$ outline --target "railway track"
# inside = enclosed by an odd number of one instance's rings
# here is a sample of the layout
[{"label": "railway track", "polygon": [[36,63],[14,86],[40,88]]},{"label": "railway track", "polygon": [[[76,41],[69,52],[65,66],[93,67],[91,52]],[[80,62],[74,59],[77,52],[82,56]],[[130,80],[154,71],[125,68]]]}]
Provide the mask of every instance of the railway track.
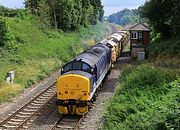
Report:
[{"label": "railway track", "polygon": [[79,128],[80,124],[83,120],[84,116],[79,116],[65,115],[61,115],[60,117],[50,129],[50,130],[54,130],[59,129],[57,130],[61,129],[63,130],[66,129],[71,129],[75,130]]},{"label": "railway track", "polygon": [[0,124],[0,130],[2,129],[5,130],[13,129],[14,130],[18,130],[22,128],[27,128],[27,125],[31,123],[29,122],[33,122],[32,121],[31,119],[37,115],[49,102],[54,100],[56,96],[56,86],[54,82],[53,84],[48,87],[44,90],[38,94],[31,100],[28,102],[23,106],[15,112],[6,118],[1,121]]}]

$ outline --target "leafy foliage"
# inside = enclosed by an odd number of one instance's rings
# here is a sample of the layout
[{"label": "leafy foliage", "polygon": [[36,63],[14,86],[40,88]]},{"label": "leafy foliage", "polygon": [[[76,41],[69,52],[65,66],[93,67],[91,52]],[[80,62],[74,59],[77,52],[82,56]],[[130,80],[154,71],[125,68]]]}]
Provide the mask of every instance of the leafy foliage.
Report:
[{"label": "leafy foliage", "polygon": [[65,31],[79,30],[81,26],[86,27],[90,24],[96,24],[99,19],[101,22],[104,14],[103,7],[101,1],[101,0],[55,0],[28,0],[24,3],[26,4],[26,8],[30,9],[33,13],[39,16],[42,20],[42,21],[46,22],[47,25],[52,25],[56,28],[61,29]]},{"label": "leafy foliage", "polygon": [[5,7],[0,5],[0,16],[13,17],[17,16],[19,9],[13,9],[7,8]]},{"label": "leafy foliage", "polygon": [[7,41],[7,36],[6,35],[8,31],[5,19],[4,20],[1,16],[0,19],[0,46],[4,46],[6,41]]},{"label": "leafy foliage", "polygon": [[179,118],[180,110],[179,103],[180,77],[179,79],[180,73],[175,71],[156,68],[150,65],[141,65],[137,67],[131,66],[127,66],[123,72],[121,80],[122,84],[119,87],[114,97],[108,102],[105,115],[103,116],[105,117],[103,129],[123,129],[127,130],[132,129],[138,129],[142,130],[149,129],[161,129],[165,130],[172,129],[179,129]]},{"label": "leafy foliage", "polygon": [[150,0],[145,2],[144,6],[141,6],[139,9],[141,13],[142,16],[148,19],[151,24],[154,28],[156,32],[157,33],[161,33],[164,37],[168,37],[172,35],[176,35],[180,33],[180,20],[179,22],[180,16],[180,1],[178,0]]},{"label": "leafy foliage", "polygon": [[169,55],[170,56],[180,56],[180,41],[179,36],[176,36],[176,37],[165,39],[161,37],[157,37],[152,40],[151,42],[152,42],[147,48],[148,52],[150,55],[151,56],[163,55],[165,56]]},{"label": "leafy foliage", "polygon": [[123,26],[127,24],[133,24],[139,22],[140,18],[140,16],[138,12],[139,11],[135,9],[135,10],[124,9],[121,11],[111,15],[108,17],[108,21],[111,23],[117,23],[115,24],[123,25]]}]

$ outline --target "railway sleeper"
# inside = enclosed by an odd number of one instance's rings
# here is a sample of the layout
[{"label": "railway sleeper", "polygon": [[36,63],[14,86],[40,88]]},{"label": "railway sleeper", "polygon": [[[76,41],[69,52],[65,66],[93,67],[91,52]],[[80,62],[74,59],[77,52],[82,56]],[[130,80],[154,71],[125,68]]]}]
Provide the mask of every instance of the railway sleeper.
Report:
[{"label": "railway sleeper", "polygon": [[64,126],[60,125],[57,125],[57,128],[66,129],[72,129],[76,126],[72,127],[74,126],[66,126],[62,125]]},{"label": "railway sleeper", "polygon": [[40,96],[39,99],[48,99],[48,97]]},{"label": "railway sleeper", "polygon": [[24,111],[29,112],[35,112],[37,110],[33,109],[24,109]]},{"label": "railway sleeper", "polygon": [[17,126],[11,125],[1,125],[7,129],[12,128],[17,128]]},{"label": "railway sleeper", "polygon": [[44,104],[46,102],[43,102],[35,100],[33,103]]},{"label": "railway sleeper", "polygon": [[52,93],[52,88],[50,91],[50,89],[45,92],[49,93]]},{"label": "railway sleeper", "polygon": [[31,113],[29,112],[19,112],[20,114],[25,115],[32,115],[32,111]]},{"label": "railway sleeper", "polygon": [[28,126],[23,126],[24,129],[28,129]]},{"label": "railway sleeper", "polygon": [[38,107],[36,106],[41,106],[43,104],[38,104],[34,102],[30,104],[32,104],[32,105],[37,107],[36,109],[40,107]]},{"label": "railway sleeper", "polygon": [[21,122],[8,121],[7,122],[8,124],[17,125],[21,124]]},{"label": "railway sleeper", "polygon": [[27,106],[27,108],[33,109],[37,109],[40,108],[36,106],[31,103],[33,106]]},{"label": "railway sleeper", "polygon": [[17,119],[13,119],[12,117],[11,121],[18,122],[23,122],[23,120]]},{"label": "railway sleeper", "polygon": [[16,117],[21,118],[27,118],[29,116],[21,115],[16,115]]},{"label": "railway sleeper", "polygon": [[47,98],[45,99],[41,99],[39,98],[35,101],[38,101],[43,102],[47,100]]},{"label": "railway sleeper", "polygon": [[45,93],[47,94],[43,94],[42,96],[47,97],[51,97],[52,94],[50,93]]}]

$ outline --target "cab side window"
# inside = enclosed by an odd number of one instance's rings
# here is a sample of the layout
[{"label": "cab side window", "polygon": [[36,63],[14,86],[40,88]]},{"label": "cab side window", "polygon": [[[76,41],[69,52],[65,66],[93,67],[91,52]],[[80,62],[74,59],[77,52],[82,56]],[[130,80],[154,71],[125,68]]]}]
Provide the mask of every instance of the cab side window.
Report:
[{"label": "cab side window", "polygon": [[91,71],[91,67],[88,65],[84,63],[83,62],[82,70],[87,71],[85,72],[90,72]]},{"label": "cab side window", "polygon": [[63,69],[63,72],[68,72],[66,71],[72,70],[72,63],[67,64]]}]

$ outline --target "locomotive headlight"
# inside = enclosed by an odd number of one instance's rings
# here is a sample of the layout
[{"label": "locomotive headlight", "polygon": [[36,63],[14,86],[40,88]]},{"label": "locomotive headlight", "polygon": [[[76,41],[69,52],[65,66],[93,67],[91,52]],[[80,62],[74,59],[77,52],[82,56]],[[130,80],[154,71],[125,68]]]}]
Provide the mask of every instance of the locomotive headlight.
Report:
[{"label": "locomotive headlight", "polygon": [[91,72],[93,72],[93,69],[91,69]]}]

